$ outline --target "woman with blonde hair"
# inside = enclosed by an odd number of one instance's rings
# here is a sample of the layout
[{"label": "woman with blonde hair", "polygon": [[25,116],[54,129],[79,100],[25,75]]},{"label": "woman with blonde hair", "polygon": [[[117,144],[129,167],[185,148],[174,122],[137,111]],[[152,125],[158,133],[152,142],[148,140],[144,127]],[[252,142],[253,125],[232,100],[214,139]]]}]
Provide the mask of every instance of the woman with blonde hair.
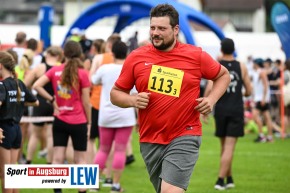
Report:
[{"label": "woman with blonde hair", "polygon": [[19,64],[15,67],[15,69],[18,79],[19,79],[23,81],[25,77],[25,75],[29,72],[30,68],[31,64],[32,66],[34,56],[34,52],[32,50],[28,49],[27,48],[23,55],[21,59],[20,60]]}]

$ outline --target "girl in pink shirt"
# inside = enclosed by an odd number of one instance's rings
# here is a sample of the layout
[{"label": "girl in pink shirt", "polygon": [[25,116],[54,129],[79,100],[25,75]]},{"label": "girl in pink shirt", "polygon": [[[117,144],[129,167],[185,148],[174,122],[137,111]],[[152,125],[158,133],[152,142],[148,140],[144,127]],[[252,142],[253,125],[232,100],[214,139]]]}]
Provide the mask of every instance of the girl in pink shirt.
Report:
[{"label": "girl in pink shirt", "polygon": [[[60,66],[56,66],[52,68],[36,81],[33,87],[38,93],[40,95],[45,98],[54,105],[54,116],[55,118],[53,124],[53,140],[54,148],[52,164],[62,164],[65,160],[65,154],[69,137],[71,137],[74,150],[74,164],[86,164],[87,135],[89,126],[91,122],[89,94],[90,94],[90,83],[88,74],[83,68],[83,64],[80,59],[82,52],[81,46],[76,42],[72,41],[68,41],[64,47],[65,63]],[[44,90],[43,86],[49,82],[51,82],[54,90],[54,97]],[[60,193],[62,189],[54,189],[54,193]],[[79,193],[86,191],[84,190],[79,190]]]}]

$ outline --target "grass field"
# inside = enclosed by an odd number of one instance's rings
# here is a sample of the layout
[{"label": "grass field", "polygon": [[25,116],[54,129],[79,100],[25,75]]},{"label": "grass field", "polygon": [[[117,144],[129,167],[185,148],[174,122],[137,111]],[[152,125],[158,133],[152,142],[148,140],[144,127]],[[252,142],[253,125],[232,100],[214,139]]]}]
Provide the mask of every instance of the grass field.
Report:
[{"label": "grass field", "polygon": [[[257,144],[252,141],[256,138],[256,134],[248,134],[239,140],[236,149],[234,159],[233,172],[236,188],[225,191],[232,193],[290,193],[290,138],[282,140],[276,138],[274,143]],[[203,139],[200,152],[200,156],[191,179],[190,184],[186,193],[216,193],[217,191],[213,187],[217,178],[219,163],[219,157],[220,151],[219,140],[213,136],[214,129],[212,120],[208,125],[204,124],[203,131]],[[121,183],[126,192],[127,193],[153,193],[154,190],[149,181],[148,175],[144,164],[139,152],[138,135],[134,133],[133,143],[136,160],[133,164],[127,166],[122,177]],[[53,191],[49,189],[22,189],[19,193],[52,193]],[[74,189],[65,189],[63,193],[78,192]],[[103,193],[110,192],[110,188],[102,188],[100,192]],[[44,163],[45,159],[37,159],[36,163]]]}]

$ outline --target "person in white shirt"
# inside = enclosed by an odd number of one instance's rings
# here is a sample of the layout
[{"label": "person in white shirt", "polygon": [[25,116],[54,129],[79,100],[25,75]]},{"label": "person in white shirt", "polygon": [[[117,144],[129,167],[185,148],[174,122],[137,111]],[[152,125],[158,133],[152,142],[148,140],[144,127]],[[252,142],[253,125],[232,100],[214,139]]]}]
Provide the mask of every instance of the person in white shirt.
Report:
[{"label": "person in white shirt", "polygon": [[100,131],[100,147],[96,155],[94,163],[99,165],[101,171],[105,168],[106,161],[110,152],[113,143],[114,141],[114,149],[112,166],[113,170],[113,184],[111,192],[122,192],[120,181],[121,175],[124,169],[126,160],[126,147],[132,130],[136,123],[135,108],[121,108],[116,106],[111,103],[110,98],[110,92],[115,82],[119,76],[125,59],[127,55],[127,51],[128,49],[125,43],[121,41],[118,41],[113,44],[112,50],[114,57],[114,63],[100,66],[98,70],[92,75],[91,79],[92,83],[96,85],[101,83],[102,87],[100,103],[99,116],[98,122]]},{"label": "person in white shirt", "polygon": [[[270,89],[268,80],[267,76],[267,72],[263,69],[263,60],[258,58],[254,60],[254,64],[253,66],[254,70],[252,76],[252,81],[254,90],[253,94],[253,99],[255,103],[255,107],[253,111],[254,120],[258,126],[259,135],[258,136],[256,140],[255,138],[255,142],[273,142],[272,129],[272,122],[269,109],[270,108],[269,104],[270,100]],[[268,136],[266,138],[264,135],[263,130],[262,132],[263,123],[261,119],[260,118],[261,114],[263,116],[267,127],[268,132]]]},{"label": "person in white shirt", "polygon": [[23,56],[27,46],[26,33],[21,31],[16,34],[15,43],[16,41],[16,46],[11,49],[17,53],[18,59],[17,64],[19,64],[22,57]]}]

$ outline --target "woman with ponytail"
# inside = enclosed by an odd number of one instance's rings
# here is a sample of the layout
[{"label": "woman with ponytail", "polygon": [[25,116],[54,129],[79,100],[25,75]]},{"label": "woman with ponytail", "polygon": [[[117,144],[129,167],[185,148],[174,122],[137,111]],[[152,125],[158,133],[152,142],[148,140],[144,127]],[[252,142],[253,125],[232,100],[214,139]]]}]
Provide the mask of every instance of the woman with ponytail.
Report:
[{"label": "woman with ponytail", "polygon": [[2,79],[0,82],[0,127],[3,131],[3,135],[5,136],[0,144],[0,175],[1,181],[2,193],[15,193],[19,192],[15,189],[4,189],[4,164],[17,164],[18,153],[21,145],[22,135],[21,130],[19,124],[24,111],[25,106],[38,106],[38,101],[34,95],[28,90],[22,81],[17,78],[15,71],[15,66],[16,62],[13,58],[12,55],[7,52],[0,52],[0,76]]},{"label": "woman with ponytail", "polygon": [[[87,141],[91,120],[91,111],[89,98],[90,92],[90,82],[88,74],[84,68],[80,58],[82,54],[82,50],[80,44],[74,41],[68,41],[64,46],[65,63],[59,66],[54,66],[42,76],[34,83],[33,87],[41,96],[54,105],[54,116],[55,118],[53,124],[53,157],[52,164],[63,164],[65,160],[66,151],[69,137],[71,137],[74,151],[74,164],[86,164],[86,157]],[[42,87],[49,82],[51,81],[54,92],[54,97],[50,94]],[[54,189],[54,193],[60,193],[62,189]],[[78,193],[85,192],[87,190],[82,189]]]},{"label": "woman with ponytail", "polygon": [[19,63],[15,68],[16,73],[18,78],[19,79],[23,81],[24,81],[24,79],[27,74],[30,70],[30,67],[33,63],[34,52],[32,50],[28,49],[24,52],[24,53],[22,58],[20,58],[20,62]]}]

